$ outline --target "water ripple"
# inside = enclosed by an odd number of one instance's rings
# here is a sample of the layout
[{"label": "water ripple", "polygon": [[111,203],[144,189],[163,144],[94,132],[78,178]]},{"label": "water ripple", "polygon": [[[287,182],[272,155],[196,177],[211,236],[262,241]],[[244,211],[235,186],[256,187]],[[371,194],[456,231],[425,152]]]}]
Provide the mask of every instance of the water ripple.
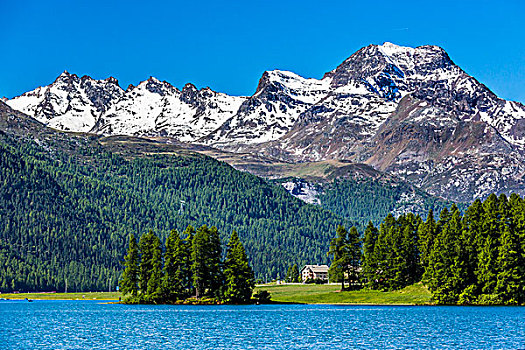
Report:
[{"label": "water ripple", "polygon": [[525,309],[517,307],[439,307],[284,305],[232,306],[132,306],[83,301],[37,301],[30,303],[23,301],[0,302],[0,349],[8,349],[225,349],[474,349],[510,349],[525,348]]}]

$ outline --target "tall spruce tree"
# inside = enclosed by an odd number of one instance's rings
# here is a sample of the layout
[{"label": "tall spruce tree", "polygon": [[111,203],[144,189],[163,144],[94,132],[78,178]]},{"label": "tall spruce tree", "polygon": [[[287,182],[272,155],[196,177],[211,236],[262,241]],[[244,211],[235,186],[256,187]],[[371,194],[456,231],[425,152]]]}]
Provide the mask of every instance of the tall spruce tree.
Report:
[{"label": "tall spruce tree", "polygon": [[301,282],[301,277],[297,264],[294,264],[291,269],[290,276],[290,281],[294,283],[298,283]]},{"label": "tall spruce tree", "polygon": [[162,302],[163,296],[162,280],[163,278],[162,269],[163,259],[162,254],[162,250],[160,240],[156,235],[153,235],[151,243],[151,269],[149,275],[149,279],[147,283],[147,287],[145,299],[149,302],[154,302],[152,303]]},{"label": "tall spruce tree", "polygon": [[377,287],[377,261],[374,252],[375,247],[378,237],[379,232],[375,226],[370,222],[369,222],[364,232],[362,266],[363,276],[366,282],[366,284],[369,288],[374,289]]},{"label": "tall spruce tree", "polygon": [[390,248],[387,252],[388,269],[385,270],[385,285],[388,290],[395,290],[400,288],[405,285],[405,278],[408,267],[406,252],[404,250],[405,246],[403,236],[403,225],[395,225],[391,226],[387,236],[387,242],[389,242]]},{"label": "tall spruce tree", "polygon": [[388,221],[394,217],[389,214],[385,220],[380,224],[378,236],[376,243],[374,247],[374,256],[376,268],[376,274],[375,278],[374,289],[383,290],[389,289],[388,288],[387,284],[390,267],[390,256],[389,251],[391,248],[391,244],[389,240],[389,232],[392,227]]},{"label": "tall spruce tree", "polygon": [[155,264],[154,260],[154,256],[155,235],[151,229],[147,234],[143,234],[140,238],[139,243],[140,254],[139,275],[139,289],[143,298],[147,293],[148,287],[148,283],[150,279]]},{"label": "tall spruce tree", "polygon": [[139,252],[137,242],[134,234],[129,234],[129,245],[127,255],[125,256],[125,260],[124,264],[125,268],[120,281],[120,289],[123,295],[130,294],[135,298],[138,294],[139,270]]},{"label": "tall spruce tree", "polygon": [[348,265],[346,269],[348,275],[349,285],[349,289],[356,289],[360,287],[360,266],[362,253],[361,252],[361,241],[360,236],[355,226],[352,226],[348,234],[348,246],[347,250],[348,254]]},{"label": "tall spruce tree", "polygon": [[[429,288],[433,293],[433,299],[440,304],[451,304],[456,302],[459,296],[454,287],[453,266],[456,260],[456,241],[458,233],[456,228],[459,219],[457,211],[454,216],[455,218],[453,223],[449,223],[450,219],[448,217],[446,223],[440,225],[440,231],[436,237],[433,249],[430,254],[428,267],[426,275]],[[449,213],[447,209],[447,214]]]},{"label": "tall spruce tree", "polygon": [[186,297],[193,294],[192,264],[192,246],[193,238],[195,230],[190,224],[186,229],[183,234],[184,238],[182,241],[181,252],[181,263],[179,271],[180,275],[181,282],[181,286],[183,291],[183,295]]},{"label": "tall spruce tree", "polygon": [[166,301],[173,302],[180,298],[182,298],[184,293],[183,276],[182,276],[184,248],[184,244],[176,230],[172,230],[169,235],[166,241],[166,247],[164,257],[164,269],[163,267],[164,274],[162,283],[163,297]]},{"label": "tall spruce tree", "polygon": [[424,269],[428,266],[428,262],[429,256],[434,244],[434,240],[437,232],[436,231],[437,226],[434,217],[433,211],[434,210],[430,209],[427,215],[426,221],[419,226],[418,231],[419,243],[420,259],[420,263]]},{"label": "tall spruce tree", "polygon": [[482,236],[482,225],[483,209],[481,201],[477,199],[468,207],[463,218],[462,228],[462,232],[459,238],[459,254],[464,264],[464,279],[465,288],[460,295],[459,303],[464,304],[469,304],[475,302],[475,296],[479,294],[476,273],[478,263],[479,247],[477,242]]},{"label": "tall spruce tree", "polygon": [[468,286],[469,263],[468,260],[469,256],[463,244],[463,236],[465,231],[463,227],[463,220],[458,208],[456,207],[448,224],[447,229],[452,236],[453,245],[452,262],[450,268],[450,272],[449,283],[447,284],[449,299],[456,303],[458,302],[460,296]]},{"label": "tall spruce tree", "polygon": [[222,247],[218,230],[214,225],[207,231],[209,232],[208,237],[207,262],[209,274],[209,287],[208,291],[210,295],[215,297],[221,300],[223,293],[224,279],[222,261]]},{"label": "tall spruce tree", "polygon": [[191,267],[193,283],[196,293],[196,297],[199,298],[205,294],[207,285],[208,285],[210,278],[210,274],[208,264],[208,250],[209,234],[207,226],[204,225],[198,228],[192,240],[191,253]]},{"label": "tall spruce tree", "polygon": [[330,280],[339,280],[341,283],[341,290],[345,290],[345,273],[347,271],[350,261],[348,233],[344,226],[339,225],[336,230],[336,237],[331,240],[328,255],[333,255],[333,259],[329,270]]},{"label": "tall spruce tree", "polygon": [[497,276],[496,291],[502,301],[507,304],[514,304],[521,305],[525,300],[525,260],[521,245],[519,240],[519,236],[512,231],[511,227],[507,226],[503,234],[500,239],[498,259],[497,264],[499,267],[499,272]]},{"label": "tall spruce tree", "polygon": [[245,250],[240,240],[236,231],[233,231],[228,244],[226,259],[224,264],[225,288],[224,296],[227,301],[237,303],[244,303],[249,302],[255,285],[254,280],[254,275],[253,271],[249,265]]},{"label": "tall spruce tree", "polygon": [[478,285],[482,293],[488,295],[494,294],[497,280],[497,264],[498,246],[500,234],[502,214],[498,199],[495,194],[491,194],[483,203],[482,231],[481,235],[477,238],[478,254],[478,262],[476,272]]}]

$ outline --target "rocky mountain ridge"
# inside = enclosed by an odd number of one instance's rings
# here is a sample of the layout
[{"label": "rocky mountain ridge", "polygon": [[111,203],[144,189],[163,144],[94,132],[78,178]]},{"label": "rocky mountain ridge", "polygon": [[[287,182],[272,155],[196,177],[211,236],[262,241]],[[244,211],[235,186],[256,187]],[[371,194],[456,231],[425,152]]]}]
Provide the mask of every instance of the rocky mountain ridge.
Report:
[{"label": "rocky mountain ridge", "polygon": [[291,163],[333,160],[341,160],[367,164],[380,171],[410,182],[429,193],[458,201],[468,201],[495,192],[515,191],[524,194],[525,107],[521,103],[502,100],[455,64],[444,50],[436,46],[404,47],[386,43],[362,48],[321,79],[307,79],[290,72],[276,70],[263,73],[254,96],[234,97],[215,92],[208,88],[199,90],[189,83],[181,91],[167,83],[151,78],[124,91],[115,79],[97,80],[64,72],[54,83],[7,101],[10,106],[34,117],[45,124],[62,130],[85,131],[108,135],[129,135],[172,138],[178,141],[202,144],[231,152],[252,154]]}]

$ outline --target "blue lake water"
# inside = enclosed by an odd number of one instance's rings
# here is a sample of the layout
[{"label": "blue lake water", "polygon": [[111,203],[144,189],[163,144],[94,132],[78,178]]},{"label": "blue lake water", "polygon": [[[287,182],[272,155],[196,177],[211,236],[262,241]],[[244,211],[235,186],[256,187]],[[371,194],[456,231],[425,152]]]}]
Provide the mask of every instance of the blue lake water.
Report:
[{"label": "blue lake water", "polygon": [[134,306],[112,304],[102,304],[92,301],[0,301],[0,349],[355,349],[451,348],[456,349],[525,349],[525,308],[515,307],[420,307],[398,306],[257,305],[249,306]]}]

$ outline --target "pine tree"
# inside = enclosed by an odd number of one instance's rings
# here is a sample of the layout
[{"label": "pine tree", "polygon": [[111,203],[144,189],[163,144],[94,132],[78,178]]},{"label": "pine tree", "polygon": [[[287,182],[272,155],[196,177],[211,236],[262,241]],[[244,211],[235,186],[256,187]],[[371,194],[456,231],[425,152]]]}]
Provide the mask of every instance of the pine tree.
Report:
[{"label": "pine tree", "polygon": [[191,256],[192,252],[192,243],[195,230],[191,225],[186,228],[183,234],[185,237],[182,242],[181,251],[181,263],[179,271],[180,275],[181,284],[183,292],[183,296],[186,297],[192,295],[193,291],[192,266],[192,260]]},{"label": "pine tree", "polygon": [[452,214],[452,217],[447,226],[447,230],[451,232],[452,236],[452,245],[451,249],[453,249],[452,262],[450,269],[451,276],[450,277],[450,282],[448,285],[449,290],[448,292],[450,297],[456,304],[458,301],[460,296],[469,285],[469,256],[465,246],[463,238],[464,234],[463,221],[457,206]]},{"label": "pine tree", "polygon": [[340,280],[342,285],[341,290],[345,290],[345,273],[350,263],[348,248],[349,248],[348,243],[348,233],[346,229],[341,225],[339,225],[336,230],[336,237],[332,239],[330,245],[330,249],[327,255],[333,255],[332,263],[329,269],[330,280]]},{"label": "pine tree", "polygon": [[461,227],[461,219],[459,211],[456,209],[451,217],[447,218],[446,222],[441,229],[435,240],[434,246],[429,258],[429,264],[427,276],[429,289],[433,292],[433,297],[436,302],[442,304],[452,304],[457,302],[460,293],[463,289],[459,281],[455,278],[458,274],[455,270],[461,269],[461,265],[454,265],[459,263],[457,256],[457,239],[460,233]]},{"label": "pine tree", "polygon": [[427,219],[424,223],[420,224],[418,229],[419,245],[420,259],[420,263],[424,270],[428,265],[428,259],[431,251],[433,247],[434,241],[436,234],[436,223],[434,219],[433,209],[430,209],[427,215]]},{"label": "pine tree", "polygon": [[224,268],[225,266],[224,274],[226,283],[224,296],[228,301],[236,303],[245,303],[250,301],[254,286],[255,287],[253,271],[249,265],[247,257],[243,246],[235,230],[233,231],[228,244],[228,248]]},{"label": "pine tree", "polygon": [[209,273],[209,294],[221,300],[223,292],[224,280],[222,261],[222,248],[219,233],[216,227],[212,226],[209,230],[208,240],[208,247],[207,254],[208,252],[207,262]]},{"label": "pine tree", "polygon": [[[400,221],[400,225],[395,225],[390,228],[387,237],[387,242],[389,242],[390,248],[387,253],[388,269],[385,270],[385,284],[388,290],[398,290],[406,284],[406,277],[408,268],[407,253],[405,250],[403,226],[405,226]],[[401,221],[405,218],[400,218]]]},{"label": "pine tree", "polygon": [[366,228],[364,233],[363,248],[362,267],[363,275],[366,281],[367,286],[372,289],[375,289],[376,287],[377,262],[374,253],[375,246],[377,241],[379,232],[375,226],[370,221]]},{"label": "pine tree", "polygon": [[346,270],[348,274],[349,286],[351,289],[355,289],[359,287],[360,275],[361,252],[361,240],[358,232],[355,226],[352,226],[347,236],[348,238],[348,264]]},{"label": "pine tree", "polygon": [[166,241],[165,260],[163,269],[164,273],[162,284],[163,290],[163,298],[167,301],[173,302],[182,297],[183,295],[182,265],[183,264],[184,244],[176,230],[172,230],[169,235]]},{"label": "pine tree", "polygon": [[139,277],[139,289],[143,298],[147,294],[148,286],[148,281],[150,280],[151,274],[153,270],[154,260],[154,247],[155,235],[151,229],[147,234],[143,234],[140,238],[139,243],[140,252]]},{"label": "pine tree", "polygon": [[[389,239],[389,234],[392,227],[392,223],[387,221],[391,215],[389,214],[385,220],[385,221],[380,224],[378,237],[376,243],[374,247],[374,256],[376,268],[375,285],[375,289],[386,290],[390,287],[388,285],[389,271],[391,267],[390,257],[391,243]],[[393,219],[393,215],[391,218]]]},{"label": "pine tree", "polygon": [[301,277],[297,264],[294,264],[291,269],[290,276],[290,278],[291,282],[296,283],[300,283],[301,281]]},{"label": "pine tree", "polygon": [[208,281],[210,280],[210,275],[208,265],[208,249],[209,235],[207,226],[203,224],[196,232],[192,239],[191,256],[191,266],[193,285],[196,291],[196,297],[199,298],[205,294]]},{"label": "pine tree", "polygon": [[146,295],[145,297],[148,302],[158,303],[162,301],[163,294],[162,281],[163,277],[162,270],[163,259],[162,258],[162,252],[160,240],[156,235],[153,235],[151,245],[151,250],[152,254],[151,261],[151,269],[149,275],[149,279],[147,285]]},{"label": "pine tree", "polygon": [[421,272],[419,260],[420,260],[418,247],[417,226],[421,222],[419,217],[414,217],[412,213],[407,216],[408,219],[403,229],[402,246],[401,250],[404,257],[405,255],[406,267],[401,285],[403,287],[414,283],[420,280],[421,276]]},{"label": "pine tree", "polygon": [[465,286],[464,290],[460,293],[458,301],[461,304],[470,304],[474,303],[479,291],[476,274],[479,253],[477,241],[482,235],[482,223],[483,209],[481,201],[477,199],[468,207],[463,218],[462,231],[458,240],[458,247],[457,247],[459,259],[463,262],[463,282]]},{"label": "pine tree", "polygon": [[132,233],[129,236],[129,246],[124,265],[125,267],[120,283],[120,289],[123,295],[130,294],[134,297],[136,297],[138,293],[139,269],[139,254],[137,242],[135,237]]},{"label": "pine tree", "polygon": [[479,287],[482,293],[487,295],[494,294],[497,280],[497,274],[496,270],[497,256],[494,251],[497,251],[497,242],[492,236],[487,236],[481,250],[478,255],[478,265],[476,273]]},{"label": "pine tree", "polygon": [[291,276],[292,266],[291,264],[288,268],[287,272],[285,276],[285,282],[289,283],[290,281],[291,283]]},{"label": "pine tree", "polygon": [[501,238],[499,249],[498,260],[497,265],[501,268],[497,276],[496,292],[501,300],[507,304],[514,304],[521,305],[525,300],[525,261],[518,235],[512,232],[511,228],[507,226]]},{"label": "pine tree", "polygon": [[476,270],[477,282],[478,286],[483,294],[490,295],[494,294],[496,285],[498,268],[496,264],[498,257],[498,245],[500,237],[500,230],[502,226],[501,222],[502,218],[502,208],[499,204],[498,198],[495,194],[491,194],[483,203],[482,232],[477,239],[476,244],[478,248],[478,262]]}]

